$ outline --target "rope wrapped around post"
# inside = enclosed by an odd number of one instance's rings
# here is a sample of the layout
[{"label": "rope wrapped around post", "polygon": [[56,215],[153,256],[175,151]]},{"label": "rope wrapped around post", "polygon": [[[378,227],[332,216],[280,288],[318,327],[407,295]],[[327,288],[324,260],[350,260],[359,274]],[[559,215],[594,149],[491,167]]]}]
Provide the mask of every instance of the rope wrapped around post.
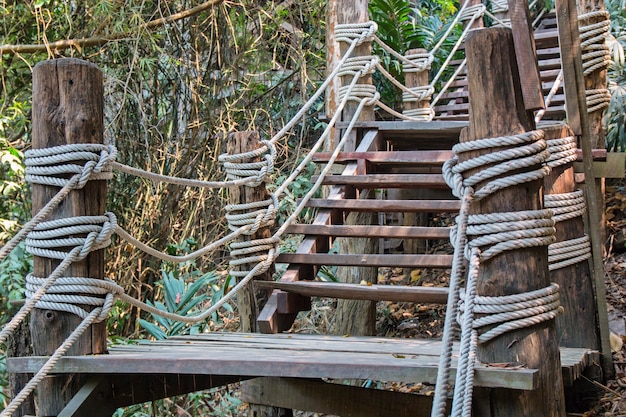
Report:
[{"label": "rope wrapped around post", "polygon": [[[612,61],[609,48],[605,42],[610,33],[610,16],[609,12],[603,10],[599,10],[580,15],[578,19],[581,44],[580,45],[582,53],[583,73],[586,77],[595,71],[600,71],[608,68]],[[609,105],[611,100],[611,95],[609,90],[604,88],[586,90],[586,97],[588,113],[605,110]],[[592,23],[584,23],[592,19],[599,19],[599,21]]]},{"label": "rope wrapped around post", "polygon": [[[455,251],[443,339],[443,350],[440,360],[432,412],[432,416],[442,417],[445,413],[449,372],[452,357],[453,321],[458,319],[461,326],[461,341],[451,416],[471,416],[474,371],[477,343],[483,343],[508,331],[553,319],[562,311],[558,302],[558,288],[555,284],[530,292],[499,297],[479,297],[476,292],[479,264],[505,251],[526,247],[547,246],[554,241],[554,222],[551,211],[547,209],[505,213],[492,213],[469,216],[469,204],[504,188],[543,178],[552,170],[545,162],[550,156],[542,131],[532,131],[516,135],[477,140],[458,144],[453,147],[455,156],[444,164],[443,171],[446,182],[453,189],[453,194],[461,199],[461,209],[451,236]],[[458,156],[463,153],[490,148],[506,147],[515,146],[460,162]],[[461,290],[460,284],[465,267],[467,271],[465,290]],[[478,332],[481,326],[498,325],[485,333]],[[475,321],[474,314],[488,314]],[[528,171],[519,172],[520,168]],[[463,259],[468,261],[467,267]]]}]

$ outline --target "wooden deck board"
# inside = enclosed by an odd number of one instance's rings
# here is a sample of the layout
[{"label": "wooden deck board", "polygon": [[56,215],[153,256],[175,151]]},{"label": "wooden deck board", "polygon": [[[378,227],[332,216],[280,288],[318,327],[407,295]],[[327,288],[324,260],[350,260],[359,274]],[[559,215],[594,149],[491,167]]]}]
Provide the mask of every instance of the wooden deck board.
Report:
[{"label": "wooden deck board", "polygon": [[[208,333],[199,335],[174,337],[164,341],[112,347],[108,355],[69,357],[62,358],[52,371],[58,373],[124,374],[131,372],[141,374],[174,374],[223,375],[247,377],[267,376],[310,378],[365,379],[384,381],[435,383],[441,342],[430,340],[288,334],[271,335],[236,333]],[[538,371],[526,369],[510,369],[488,366],[481,363],[476,370],[476,386],[495,387],[506,387],[516,389],[534,389]],[[576,377],[593,356],[583,349],[562,349],[562,366],[569,379]],[[47,358],[41,357],[9,358],[8,367],[10,372],[37,372]]]},{"label": "wooden deck board", "polygon": [[400,255],[392,254],[388,255],[368,254],[324,254],[320,253],[300,254],[282,253],[277,258],[276,263],[302,264],[338,266],[358,266],[371,267],[376,266],[380,267],[384,266],[408,268],[451,268],[453,255]]},{"label": "wooden deck board", "polygon": [[344,237],[366,237],[406,239],[449,239],[450,233],[450,227],[431,227],[409,226],[349,225],[350,226],[336,225],[321,225],[295,224],[287,227],[287,233],[323,236]]},{"label": "wooden deck board", "polygon": [[[338,175],[331,175],[324,178],[322,184],[327,185],[351,185],[358,188],[411,188],[415,187],[436,188],[448,188],[441,174],[370,174],[368,175],[354,175],[350,176]],[[317,180],[317,176],[311,178],[312,182]]]}]

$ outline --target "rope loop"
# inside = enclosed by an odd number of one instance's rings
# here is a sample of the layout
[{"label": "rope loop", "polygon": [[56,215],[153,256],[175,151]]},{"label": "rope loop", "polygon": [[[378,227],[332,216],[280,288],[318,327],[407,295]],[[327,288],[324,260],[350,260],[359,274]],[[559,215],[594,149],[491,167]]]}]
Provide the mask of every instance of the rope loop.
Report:
[{"label": "rope loop", "polygon": [[506,0],[492,0],[491,5],[492,3],[492,13],[505,13],[509,11],[508,1]]},{"label": "rope loop", "polygon": [[225,207],[227,213],[225,217],[228,223],[228,226],[231,231],[237,231],[242,227],[248,225],[253,225],[252,228],[245,232],[246,235],[251,235],[255,233],[262,227],[267,227],[273,225],[275,220],[279,202],[277,196],[271,193],[270,199],[261,201],[241,204],[230,204]]},{"label": "rope loop", "polygon": [[[549,157],[543,131],[538,130],[515,135],[478,140],[457,144],[452,148],[456,155],[444,164],[443,173],[446,183],[451,187],[453,194],[459,198],[464,194],[463,189],[469,187],[473,188],[482,183],[481,187],[474,192],[474,198],[480,199],[497,191],[507,187],[543,178],[551,171],[551,167],[543,164]],[[458,156],[462,153],[485,149],[506,147],[507,146],[516,146],[516,147],[490,153],[460,163]],[[531,170],[503,177],[504,174],[533,166],[539,166]],[[464,179],[463,174],[470,170],[484,167],[485,167]]]},{"label": "rope loop", "polygon": [[32,149],[25,152],[25,178],[28,183],[62,187],[73,181],[72,189],[80,189],[90,180],[107,180],[112,178],[112,171],[111,166],[117,155],[117,150],[113,145],[90,144],[72,144],[40,149]]},{"label": "rope loop", "polygon": [[431,107],[424,107],[426,108],[407,109],[403,110],[403,115],[418,121],[431,121],[434,119],[435,113],[434,109]]},{"label": "rope loop", "polygon": [[[468,216],[466,233],[468,241],[465,250],[466,259],[470,260],[472,248],[480,248],[480,261],[485,261],[505,251],[530,247],[546,246],[554,242],[555,238],[554,220],[552,218],[552,211],[543,209],[515,212],[472,215]],[[451,240],[456,241],[457,230],[454,226],[451,231]]]},{"label": "rope loop", "polygon": [[576,161],[577,157],[577,143],[576,138],[572,136],[562,138],[550,139],[546,140],[547,144],[547,149],[550,153],[550,157],[546,161],[549,167],[553,168]]},{"label": "rope loop", "polygon": [[373,73],[376,69],[380,62],[380,58],[375,55],[365,55],[361,56],[357,56],[348,58],[344,64],[342,65],[341,70],[338,75],[341,76],[347,76],[345,75],[353,76],[357,75],[362,76]]},{"label": "rope loop", "polygon": [[[610,33],[610,14],[606,11],[595,11],[578,16],[583,66],[583,72],[585,76],[596,70],[601,70],[607,68],[611,63],[611,57],[609,48],[606,44],[606,40]],[[600,18],[599,22],[586,24],[582,23],[594,18]]]},{"label": "rope loop", "polygon": [[117,226],[116,216],[109,212],[101,216],[79,216],[43,222],[36,226],[27,236],[25,240],[27,251],[35,256],[61,260],[65,260],[76,247],[80,249],[71,261],[81,261],[91,252],[105,248],[110,245],[112,236]]},{"label": "rope loop", "polygon": [[[221,154],[218,159],[222,163],[228,179],[234,181],[246,179],[251,180],[244,185],[251,187],[256,187],[263,183],[268,182],[274,170],[274,163],[277,153],[276,148],[273,142],[266,140],[260,141],[261,147],[255,150],[243,153],[230,155],[231,154]],[[262,161],[252,162],[249,161],[262,157]]]},{"label": "rope loop", "polygon": [[586,92],[586,97],[587,109],[588,113],[592,113],[596,111],[600,111],[605,109],[609,107],[611,100],[611,92],[607,89],[587,89]]},{"label": "rope loop", "polygon": [[406,103],[413,102],[430,101],[431,98],[434,92],[434,88],[431,86],[420,86],[416,87],[412,87],[407,91],[403,92],[403,102]]},{"label": "rope loop", "polygon": [[348,100],[358,102],[365,100],[365,105],[372,106],[377,103],[380,98],[380,95],[376,89],[376,86],[368,84],[357,84],[352,87],[349,85],[340,87],[338,91],[339,98],[340,102],[344,100],[346,95],[348,95]]},{"label": "rope loop", "polygon": [[246,264],[263,263],[268,265],[256,271],[255,275],[259,275],[267,271],[280,252],[279,248],[280,238],[274,236],[269,238],[252,240],[248,241],[234,242],[230,243],[230,254],[233,259],[229,262],[230,268],[230,274],[235,277],[241,278],[246,276],[251,272],[248,270],[234,270],[234,267],[240,267]]},{"label": "rope loop", "polygon": [[367,41],[371,41],[378,29],[377,23],[373,21],[369,21],[364,23],[355,23],[337,24],[335,27],[336,42],[341,42],[352,43],[355,39],[357,42],[357,46]]},{"label": "rope loop", "polygon": [[573,265],[591,258],[591,247],[588,235],[584,235],[581,237],[567,240],[551,244],[548,248],[548,254],[549,270],[551,271]]},{"label": "rope loop", "polygon": [[[473,310],[475,314],[486,314],[486,316],[474,319],[471,327],[479,332],[478,343],[485,343],[506,332],[535,325],[553,319],[563,312],[559,302],[559,286],[553,283],[549,286],[541,289],[524,293],[511,295],[490,297],[486,296],[474,296],[473,301]],[[467,298],[462,290],[460,294],[461,300],[459,307],[460,313],[464,312]],[[479,330],[483,327],[497,325],[481,334]],[[463,315],[459,313],[458,320],[463,326]]]},{"label": "rope loop", "polygon": [[431,65],[434,60],[434,56],[430,53],[419,53],[415,54],[410,54],[403,56],[407,59],[403,63],[403,69],[404,73],[414,73],[427,71],[431,69]]},{"label": "rope loop", "polygon": [[[478,4],[466,7],[463,11],[460,17],[460,22],[467,21],[481,17],[485,14],[486,10],[486,5],[482,4]],[[507,6],[508,8],[508,3]]]},{"label": "rope loop", "polygon": [[550,194],[546,194],[544,197],[544,205],[546,209],[551,209],[554,215],[553,217],[555,222],[560,222],[574,218],[583,216],[586,212],[586,205],[583,190],[576,190],[570,193]]},{"label": "rope loop", "polygon": [[[36,308],[50,310],[61,311],[71,313],[85,319],[91,312],[80,306],[88,306],[101,309],[95,320],[96,323],[103,321],[110,311],[119,293],[123,295],[124,289],[111,280],[80,277],[62,277],[57,279],[35,305]],[[29,274],[26,278],[25,295],[29,300],[41,286],[46,282],[47,278],[40,278]]]}]

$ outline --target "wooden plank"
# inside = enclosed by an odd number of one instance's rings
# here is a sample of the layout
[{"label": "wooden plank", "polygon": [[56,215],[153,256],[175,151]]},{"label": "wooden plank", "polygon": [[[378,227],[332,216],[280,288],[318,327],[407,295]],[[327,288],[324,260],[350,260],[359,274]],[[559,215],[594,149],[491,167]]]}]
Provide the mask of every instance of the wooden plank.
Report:
[{"label": "wooden plank", "polygon": [[271,378],[257,378],[243,382],[241,386],[241,399],[246,402],[290,408],[300,409],[345,417],[429,417],[432,404],[432,397],[420,395],[375,389],[371,389],[341,384],[329,383],[319,380],[304,380],[289,378]]},{"label": "wooden plank", "polygon": [[541,86],[537,61],[533,32],[528,3],[515,0],[508,1],[515,52],[517,60],[517,66],[521,83],[521,90],[525,107],[527,111],[542,110],[545,106],[540,87]]},{"label": "wooden plank", "polygon": [[378,226],[374,225],[366,226],[361,225],[347,226],[295,224],[290,226],[287,230],[287,233],[312,235],[336,236],[353,237],[366,236],[381,238],[414,239],[449,239],[450,228],[446,227],[389,226]]},{"label": "wooden plank", "polygon": [[[323,181],[323,185],[351,185],[358,188],[399,188],[416,187],[439,188],[448,188],[441,174],[370,174],[368,175],[354,175],[350,176],[336,175],[327,176]],[[312,181],[317,181],[316,175],[312,179]]]},{"label": "wooden plank", "polygon": [[[398,339],[375,337],[349,337],[320,335],[286,334],[272,335],[237,333],[207,333],[196,335],[178,336],[165,341],[144,343],[139,345],[123,345],[110,347],[110,355],[100,355],[62,358],[52,372],[110,374],[164,374],[252,376],[293,376],[301,378],[327,378],[367,379],[406,382],[434,382],[438,359],[441,349],[441,340]],[[521,389],[532,389],[536,383],[536,370],[491,367],[483,364],[477,366],[476,379],[479,386],[499,386],[504,385]],[[594,353],[584,349],[562,349],[561,364],[575,375],[594,360]],[[36,372],[44,363],[45,357],[9,358],[8,366],[9,372]]]},{"label": "wooden plank", "polygon": [[[361,129],[377,129],[386,138],[390,136],[406,135],[418,139],[458,138],[461,130],[467,126],[467,122],[441,121],[422,122],[402,121],[372,121],[368,122],[357,122],[354,128]],[[343,122],[336,125],[340,128],[347,128],[347,123]]]},{"label": "wooden plank", "polygon": [[427,212],[431,213],[448,212],[458,212],[460,208],[460,202],[457,200],[359,200],[339,200],[311,199],[306,207],[319,208],[337,209],[345,211],[364,211],[387,212]]},{"label": "wooden plank", "polygon": [[445,304],[447,301],[448,292],[447,288],[435,287],[415,287],[380,285],[365,285],[342,283],[310,282],[277,282],[259,281],[254,284],[259,288],[278,289],[311,297],[322,297],[379,301],[410,302],[424,304]]},{"label": "wooden plank", "polygon": [[[335,161],[337,163],[355,161],[361,159],[366,160],[372,163],[381,164],[417,164],[440,165],[444,162],[453,157],[452,151],[444,150],[439,150],[433,151],[423,150],[421,151],[389,151],[367,152],[340,152]],[[330,158],[332,154],[329,152],[319,152],[314,154],[313,158],[313,162],[327,162]]]},{"label": "wooden plank", "polygon": [[375,266],[379,267],[384,266],[388,266],[408,268],[450,268],[452,260],[452,255],[390,255],[368,254],[297,254],[281,253],[276,262],[281,263],[307,264],[335,266],[359,266],[368,267]]},{"label": "wooden plank", "polygon": [[[180,374],[240,376],[244,377],[269,376],[308,378],[367,379],[382,381],[413,382],[433,383],[436,377],[440,342],[415,343],[405,339],[388,345],[385,338],[375,338],[371,343],[362,338],[361,346],[367,346],[366,351],[356,352],[352,345],[356,338],[339,336],[319,338],[309,338],[305,335],[289,334],[280,339],[273,339],[277,344],[266,346],[251,343],[260,335],[239,333],[241,343],[237,345],[208,343],[196,344],[188,342],[171,346],[151,344],[111,348],[109,355],[74,357],[63,357],[51,372],[105,374],[128,373],[131,368],[134,374]],[[510,369],[478,365],[476,371],[476,385],[492,387],[505,385],[517,389],[532,390],[536,383],[535,370],[527,369]],[[45,357],[14,358],[10,364],[11,370],[37,370],[44,364]],[[285,349],[295,341],[309,348],[303,351],[301,345],[296,349]],[[429,354],[422,353],[423,347],[433,344]],[[321,350],[317,346],[323,342],[325,349]]]}]

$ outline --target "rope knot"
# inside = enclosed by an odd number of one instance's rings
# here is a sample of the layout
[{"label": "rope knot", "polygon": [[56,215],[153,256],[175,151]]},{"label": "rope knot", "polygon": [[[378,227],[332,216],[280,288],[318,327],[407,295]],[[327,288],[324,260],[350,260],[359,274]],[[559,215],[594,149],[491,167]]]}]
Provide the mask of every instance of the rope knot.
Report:
[{"label": "rope knot", "polygon": [[431,65],[434,60],[434,55],[430,53],[419,53],[415,54],[404,55],[407,61],[403,61],[403,70],[405,73],[420,72],[426,71],[431,69]]},{"label": "rope knot", "polygon": [[111,212],[101,216],[82,216],[59,219],[40,223],[28,235],[25,241],[27,251],[33,255],[52,259],[65,260],[72,262],[84,259],[89,253],[109,246],[111,242],[111,237],[117,226],[116,216]]},{"label": "rope knot", "polygon": [[[551,171],[550,167],[544,164],[551,154],[546,150],[547,146],[543,131],[538,130],[515,135],[476,140],[457,144],[453,148],[455,156],[444,164],[443,173],[446,183],[452,188],[454,195],[460,198],[464,194],[463,189],[469,186],[475,190],[474,197],[479,199],[505,188],[543,178]],[[478,150],[509,147],[462,162],[459,162],[459,154]],[[541,167],[503,177],[510,172],[527,169],[537,165]],[[463,174],[478,168],[483,168],[464,179]]]},{"label": "rope knot", "polygon": [[90,180],[107,180],[112,178],[112,165],[117,156],[117,150],[113,145],[90,144],[72,144],[40,149],[32,149],[25,152],[26,181],[35,184],[63,187],[70,183],[73,189],[80,189]]},{"label": "rope knot", "polygon": [[372,21],[361,23],[355,23],[337,24],[335,27],[335,31],[336,41],[350,43],[356,40],[356,44],[359,45],[367,41],[371,41],[378,29],[377,22]]},{"label": "rope knot", "polygon": [[[467,21],[476,19],[483,16],[486,11],[486,5],[482,4],[478,4],[466,7],[462,12],[460,17],[460,21]],[[508,9],[508,2],[507,7]]]},{"label": "rope knot", "polygon": [[[274,143],[266,140],[261,141],[262,146],[258,149],[244,153],[229,155],[231,154],[221,154],[218,159],[222,163],[228,179],[233,181],[245,179],[249,181],[245,185],[251,187],[256,187],[263,183],[268,181],[274,170],[274,163],[277,152]],[[249,162],[255,159],[263,157],[262,161]]]}]

